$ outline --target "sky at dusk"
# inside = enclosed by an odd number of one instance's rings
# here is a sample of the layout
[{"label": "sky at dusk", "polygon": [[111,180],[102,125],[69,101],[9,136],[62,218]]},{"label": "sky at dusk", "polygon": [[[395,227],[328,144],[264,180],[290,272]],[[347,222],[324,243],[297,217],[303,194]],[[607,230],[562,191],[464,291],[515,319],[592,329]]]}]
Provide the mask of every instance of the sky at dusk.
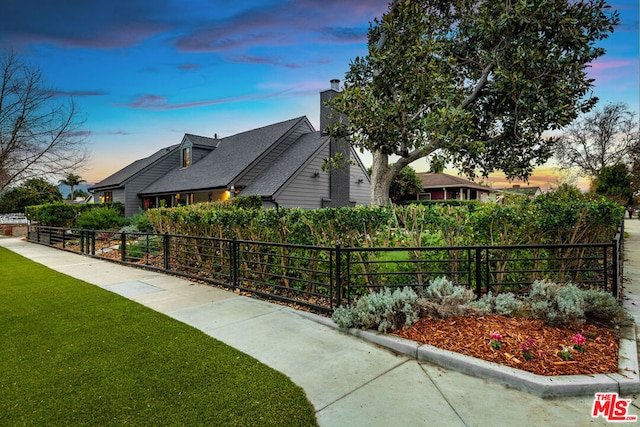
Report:
[{"label": "sky at dusk", "polygon": [[[315,128],[319,127],[319,92],[328,88],[330,78],[342,79],[352,59],[366,54],[366,36],[369,22],[387,11],[388,0],[245,0],[238,2],[211,0],[118,0],[108,1],[66,0],[0,0],[0,49],[12,50],[27,62],[40,68],[47,82],[61,96],[72,96],[82,112],[92,162],[78,173],[90,183],[95,183],[137,159],[148,156],[159,149],[180,142],[185,133],[222,137],[306,114]],[[621,23],[611,37],[602,43],[608,53],[592,65],[589,75],[596,79],[594,93],[602,102],[626,102],[634,112],[639,112],[638,0],[611,0],[610,5],[620,13]],[[539,169],[531,184],[557,181],[549,167]],[[412,164],[418,172],[426,169],[426,160]]]}]

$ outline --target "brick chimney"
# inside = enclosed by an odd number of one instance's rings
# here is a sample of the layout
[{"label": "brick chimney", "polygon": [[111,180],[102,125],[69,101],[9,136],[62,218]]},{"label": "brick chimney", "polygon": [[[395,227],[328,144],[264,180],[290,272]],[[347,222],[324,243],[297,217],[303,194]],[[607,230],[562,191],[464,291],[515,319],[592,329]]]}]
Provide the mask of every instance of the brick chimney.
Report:
[{"label": "brick chimney", "polygon": [[[350,206],[354,204],[350,202],[350,165],[346,164],[341,168],[337,168],[330,171],[330,199],[323,199],[323,207],[333,207]],[[339,123],[346,123],[347,119],[344,115],[334,113],[328,103],[338,95],[340,79],[332,79],[330,82],[330,89],[320,92],[320,130],[323,135],[328,135],[327,127]],[[331,136],[330,145],[330,156],[334,157],[337,153],[341,153],[341,157],[346,163],[350,158],[350,148],[348,142],[343,138],[338,139]]]}]

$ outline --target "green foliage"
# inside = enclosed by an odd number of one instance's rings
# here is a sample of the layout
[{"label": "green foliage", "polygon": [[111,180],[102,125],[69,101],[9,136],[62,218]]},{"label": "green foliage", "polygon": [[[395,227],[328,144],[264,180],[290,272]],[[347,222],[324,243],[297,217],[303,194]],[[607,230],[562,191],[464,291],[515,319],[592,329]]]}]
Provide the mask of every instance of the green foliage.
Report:
[{"label": "green foliage", "polygon": [[25,209],[25,214],[29,220],[36,222],[41,225],[58,227],[71,226],[76,217],[81,209],[85,209],[83,205],[72,205],[60,203],[54,203],[52,204],[48,204],[36,206],[30,206]]},{"label": "green foliage", "polygon": [[23,185],[5,191],[0,197],[0,213],[24,213],[26,208],[30,206],[45,204],[50,203],[62,202],[63,198],[57,187],[49,183],[45,180],[41,178],[27,179]]},{"label": "green foliage", "polygon": [[238,196],[231,199],[228,199],[231,206],[234,206],[238,208],[251,209],[262,209],[262,201],[260,196],[254,195],[249,195],[247,196]]},{"label": "green foliage", "polygon": [[593,82],[587,75],[587,65],[605,53],[596,44],[611,33],[619,18],[603,0],[570,1],[566,0],[550,0],[544,3],[526,1],[504,2],[488,0],[454,1],[421,0],[392,2],[388,12],[372,23],[368,36],[368,55],[354,59],[345,77],[344,90],[334,99],[333,108],[350,119],[330,131],[337,136],[347,136],[355,147],[373,152],[373,203],[384,203],[388,195],[389,172],[388,155],[399,155],[399,168],[420,158],[436,154],[468,175],[503,170],[509,178],[529,176],[535,165],[541,164],[551,156],[556,139],[543,137],[543,131],[561,128],[594,106],[597,100],[590,95]]},{"label": "green foliage", "polygon": [[418,320],[418,312],[416,303],[418,296],[411,288],[407,287],[392,291],[386,288],[378,292],[368,294],[359,298],[354,306],[340,307],[334,311],[332,318],[339,327],[345,329],[352,327],[370,329],[375,328],[382,332],[399,329],[412,324]]},{"label": "green foliage", "polygon": [[613,201],[625,206],[633,205],[633,195],[632,184],[633,178],[626,166],[621,163],[617,164],[603,167],[598,176],[592,185],[594,193],[607,197]]},{"label": "green foliage", "polygon": [[111,206],[100,207],[84,211],[76,218],[75,223],[76,227],[83,229],[96,230],[106,230],[117,229],[125,224],[125,220],[117,209]]},{"label": "green foliage", "polygon": [[423,189],[422,182],[413,168],[405,165],[391,183],[389,195],[393,203],[397,204],[401,203],[405,200],[412,199],[416,199],[416,197]]},{"label": "green foliage", "polygon": [[131,229],[140,232],[154,232],[153,228],[146,213],[140,212],[129,217],[126,221],[129,226],[134,227]]},{"label": "green foliage", "polygon": [[80,227],[75,222],[76,218],[84,212],[99,208],[110,208],[116,211],[119,216],[124,216],[124,205],[119,202],[96,204],[69,204],[57,203],[26,207],[25,214],[29,220],[36,222],[41,225],[59,227]]}]

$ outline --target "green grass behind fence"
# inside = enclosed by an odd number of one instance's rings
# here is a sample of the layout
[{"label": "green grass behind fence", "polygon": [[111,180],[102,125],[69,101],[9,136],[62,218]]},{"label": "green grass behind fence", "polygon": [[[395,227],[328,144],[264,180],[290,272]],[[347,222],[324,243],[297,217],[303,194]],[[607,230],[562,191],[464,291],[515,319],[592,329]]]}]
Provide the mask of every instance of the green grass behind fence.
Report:
[{"label": "green grass behind fence", "polygon": [[217,426],[316,425],[314,410],[301,389],[280,373],[193,328],[117,295],[54,271],[0,247],[0,425],[50,426],[59,425],[154,425],[206,425]]}]

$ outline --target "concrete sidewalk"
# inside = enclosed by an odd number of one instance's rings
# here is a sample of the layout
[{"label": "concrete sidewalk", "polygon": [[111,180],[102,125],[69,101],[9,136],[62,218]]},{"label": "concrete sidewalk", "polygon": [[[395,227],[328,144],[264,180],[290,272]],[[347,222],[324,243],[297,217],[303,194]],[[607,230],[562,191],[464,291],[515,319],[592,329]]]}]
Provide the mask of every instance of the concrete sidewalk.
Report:
[{"label": "concrete sidewalk", "polygon": [[[284,373],[304,389],[315,410],[320,426],[445,426],[546,425],[555,426],[578,425],[608,425],[604,418],[591,418],[593,396],[544,399],[494,383],[393,353],[372,343],[314,321],[310,316],[282,306],[237,295],[231,292],[166,275],[120,265],[25,242],[16,238],[1,238],[0,245],[60,272],[119,294],[190,325]],[[640,320],[640,220],[627,221],[628,232],[626,274],[631,279],[626,283],[627,303],[635,318]],[[640,414],[638,402],[634,396],[622,396],[634,400],[629,415]]]}]

